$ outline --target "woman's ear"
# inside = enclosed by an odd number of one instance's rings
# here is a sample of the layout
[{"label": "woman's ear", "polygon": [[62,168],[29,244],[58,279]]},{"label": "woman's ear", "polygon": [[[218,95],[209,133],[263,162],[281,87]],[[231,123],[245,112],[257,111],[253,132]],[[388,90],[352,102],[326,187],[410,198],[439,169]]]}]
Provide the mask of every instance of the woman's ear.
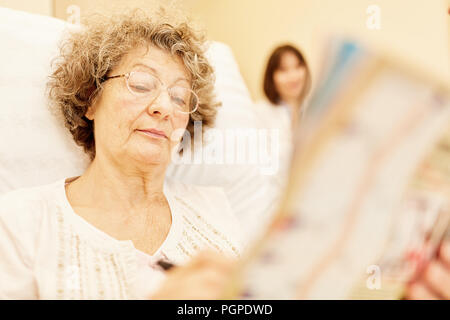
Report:
[{"label": "woman's ear", "polygon": [[91,95],[95,94],[95,86],[93,86],[89,89],[88,93],[88,97],[90,97],[91,103],[87,110],[85,114],[85,117],[92,121],[94,118],[97,102],[98,98],[98,94],[91,99]]},{"label": "woman's ear", "polygon": [[95,108],[95,104],[91,104],[88,108],[85,114],[85,117],[90,120],[94,120]]}]

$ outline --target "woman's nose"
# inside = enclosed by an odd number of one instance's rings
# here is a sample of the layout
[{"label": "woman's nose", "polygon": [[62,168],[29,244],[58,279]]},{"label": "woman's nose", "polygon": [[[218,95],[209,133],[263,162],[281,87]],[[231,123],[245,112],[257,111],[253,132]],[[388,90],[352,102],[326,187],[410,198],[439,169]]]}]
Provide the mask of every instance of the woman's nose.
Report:
[{"label": "woman's nose", "polygon": [[147,109],[149,114],[153,116],[158,116],[162,118],[165,118],[171,114],[172,110],[172,106],[170,97],[167,91],[168,90],[161,90],[160,94],[148,105]]},{"label": "woman's nose", "polygon": [[291,80],[295,80],[299,78],[300,74],[297,69],[291,69],[288,74],[288,79]]}]

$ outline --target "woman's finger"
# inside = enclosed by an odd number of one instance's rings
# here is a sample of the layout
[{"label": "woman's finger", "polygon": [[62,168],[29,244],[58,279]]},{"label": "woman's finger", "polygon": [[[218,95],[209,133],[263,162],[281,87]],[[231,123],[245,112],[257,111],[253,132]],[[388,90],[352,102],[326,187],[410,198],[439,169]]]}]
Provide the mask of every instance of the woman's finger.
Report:
[{"label": "woman's finger", "polygon": [[424,275],[424,279],[426,283],[429,287],[443,298],[446,299],[450,299],[450,268],[439,260],[434,260],[436,261],[432,261],[425,271]]},{"label": "woman's finger", "polygon": [[195,257],[191,261],[188,267],[197,268],[215,268],[223,271],[224,272],[229,272],[233,270],[234,260],[228,257],[223,254],[213,251],[202,251]]},{"label": "woman's finger", "polygon": [[439,253],[439,259],[448,267],[446,268],[450,268],[450,240],[447,240],[442,243]]},{"label": "woman's finger", "polygon": [[408,288],[407,297],[407,299],[418,300],[435,300],[439,299],[432,291],[428,289],[426,285],[425,285],[421,282],[417,282],[413,284]]}]

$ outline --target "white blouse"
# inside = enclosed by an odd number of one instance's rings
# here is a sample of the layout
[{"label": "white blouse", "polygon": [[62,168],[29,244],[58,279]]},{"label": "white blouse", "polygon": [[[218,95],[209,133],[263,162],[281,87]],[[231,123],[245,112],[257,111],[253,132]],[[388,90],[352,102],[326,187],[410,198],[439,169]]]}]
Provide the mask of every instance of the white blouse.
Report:
[{"label": "white blouse", "polygon": [[121,241],[115,239],[93,226],[74,212],[65,195],[65,179],[48,185],[12,191],[0,197],[0,299],[145,299],[155,290],[164,278],[164,273],[156,263],[161,258],[176,264],[182,264],[201,249],[209,248],[237,258],[242,250],[240,227],[229,206],[227,199],[221,188],[193,186],[165,179],[164,192],[170,206],[172,217],[172,224],[166,239],[155,254],[151,256],[136,249],[131,240]]},{"label": "white blouse", "polygon": [[260,129],[274,130],[278,130],[278,146],[269,146],[269,150],[273,152],[278,152],[278,157],[279,169],[277,173],[273,175],[275,183],[280,190],[283,188],[286,182],[292,153],[292,130],[290,108],[286,104],[274,105],[267,101],[263,100],[253,105],[256,116],[257,124]]}]

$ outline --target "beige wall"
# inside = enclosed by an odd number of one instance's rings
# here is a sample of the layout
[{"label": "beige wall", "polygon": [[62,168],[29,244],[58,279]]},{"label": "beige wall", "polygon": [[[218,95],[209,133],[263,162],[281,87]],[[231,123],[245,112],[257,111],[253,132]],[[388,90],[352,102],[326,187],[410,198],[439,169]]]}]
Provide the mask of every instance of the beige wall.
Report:
[{"label": "beige wall", "polygon": [[[222,41],[231,46],[239,63],[242,73],[254,98],[262,97],[261,79],[268,54],[276,44],[287,41],[291,42],[301,47],[309,60],[315,76],[320,65],[320,41],[327,33],[334,33],[350,35],[442,78],[449,79],[449,20],[447,12],[449,0],[314,0],[180,0],[181,4],[207,31],[211,39]],[[126,5],[145,5],[148,1],[131,0],[125,1],[82,0],[74,1],[56,0],[55,15],[64,18],[64,6],[78,3],[83,13],[99,10],[119,10]],[[381,30],[371,30],[366,27],[367,14],[365,9],[372,4],[380,6]]]},{"label": "beige wall", "polygon": [[52,16],[53,14],[53,0],[0,0],[0,7],[4,7],[13,9],[20,10],[43,15],[47,15]]},{"label": "beige wall", "polygon": [[[262,96],[261,81],[267,57],[271,49],[278,43],[285,41],[293,42],[303,48],[315,72],[320,63],[320,41],[326,33],[336,33],[347,34],[376,47],[412,64],[416,64],[422,68],[449,81],[449,33],[447,9],[449,0],[377,0],[308,0],[304,1],[292,0],[229,0],[223,1],[193,0],[189,2],[192,9],[204,22],[212,38],[229,43],[233,48],[245,78],[254,97]],[[367,15],[366,10],[370,4],[377,4],[381,10],[381,30],[369,30],[366,26]]]},{"label": "beige wall", "polygon": [[[55,17],[67,20],[72,14],[66,10],[71,6],[79,6],[81,15],[89,14],[95,12],[109,13],[112,12],[119,12],[126,8],[137,7],[145,8],[159,0],[54,0],[54,11]],[[170,1],[161,0],[161,2],[169,3]]]},{"label": "beige wall", "polygon": [[[225,42],[232,47],[244,77],[254,98],[262,97],[261,80],[266,60],[270,51],[276,44],[287,41],[292,42],[303,49],[311,65],[314,77],[320,65],[321,53],[320,43],[326,34],[333,33],[349,35],[413,65],[443,79],[450,79],[449,60],[449,41],[450,25],[448,12],[449,0],[260,0],[179,0],[178,3],[207,31],[209,38]],[[78,5],[81,15],[96,11],[108,12],[121,10],[126,7],[137,6],[144,7],[156,1],[141,0],[53,0],[53,15],[66,20],[72,15],[66,11],[69,5]],[[29,10],[47,12],[49,0],[6,0],[0,0],[0,4],[5,3],[20,9],[29,4]],[[381,30],[369,30],[366,26],[367,15],[366,8],[373,4],[378,5],[381,10]],[[172,3],[175,1],[167,0],[161,2]]]}]

